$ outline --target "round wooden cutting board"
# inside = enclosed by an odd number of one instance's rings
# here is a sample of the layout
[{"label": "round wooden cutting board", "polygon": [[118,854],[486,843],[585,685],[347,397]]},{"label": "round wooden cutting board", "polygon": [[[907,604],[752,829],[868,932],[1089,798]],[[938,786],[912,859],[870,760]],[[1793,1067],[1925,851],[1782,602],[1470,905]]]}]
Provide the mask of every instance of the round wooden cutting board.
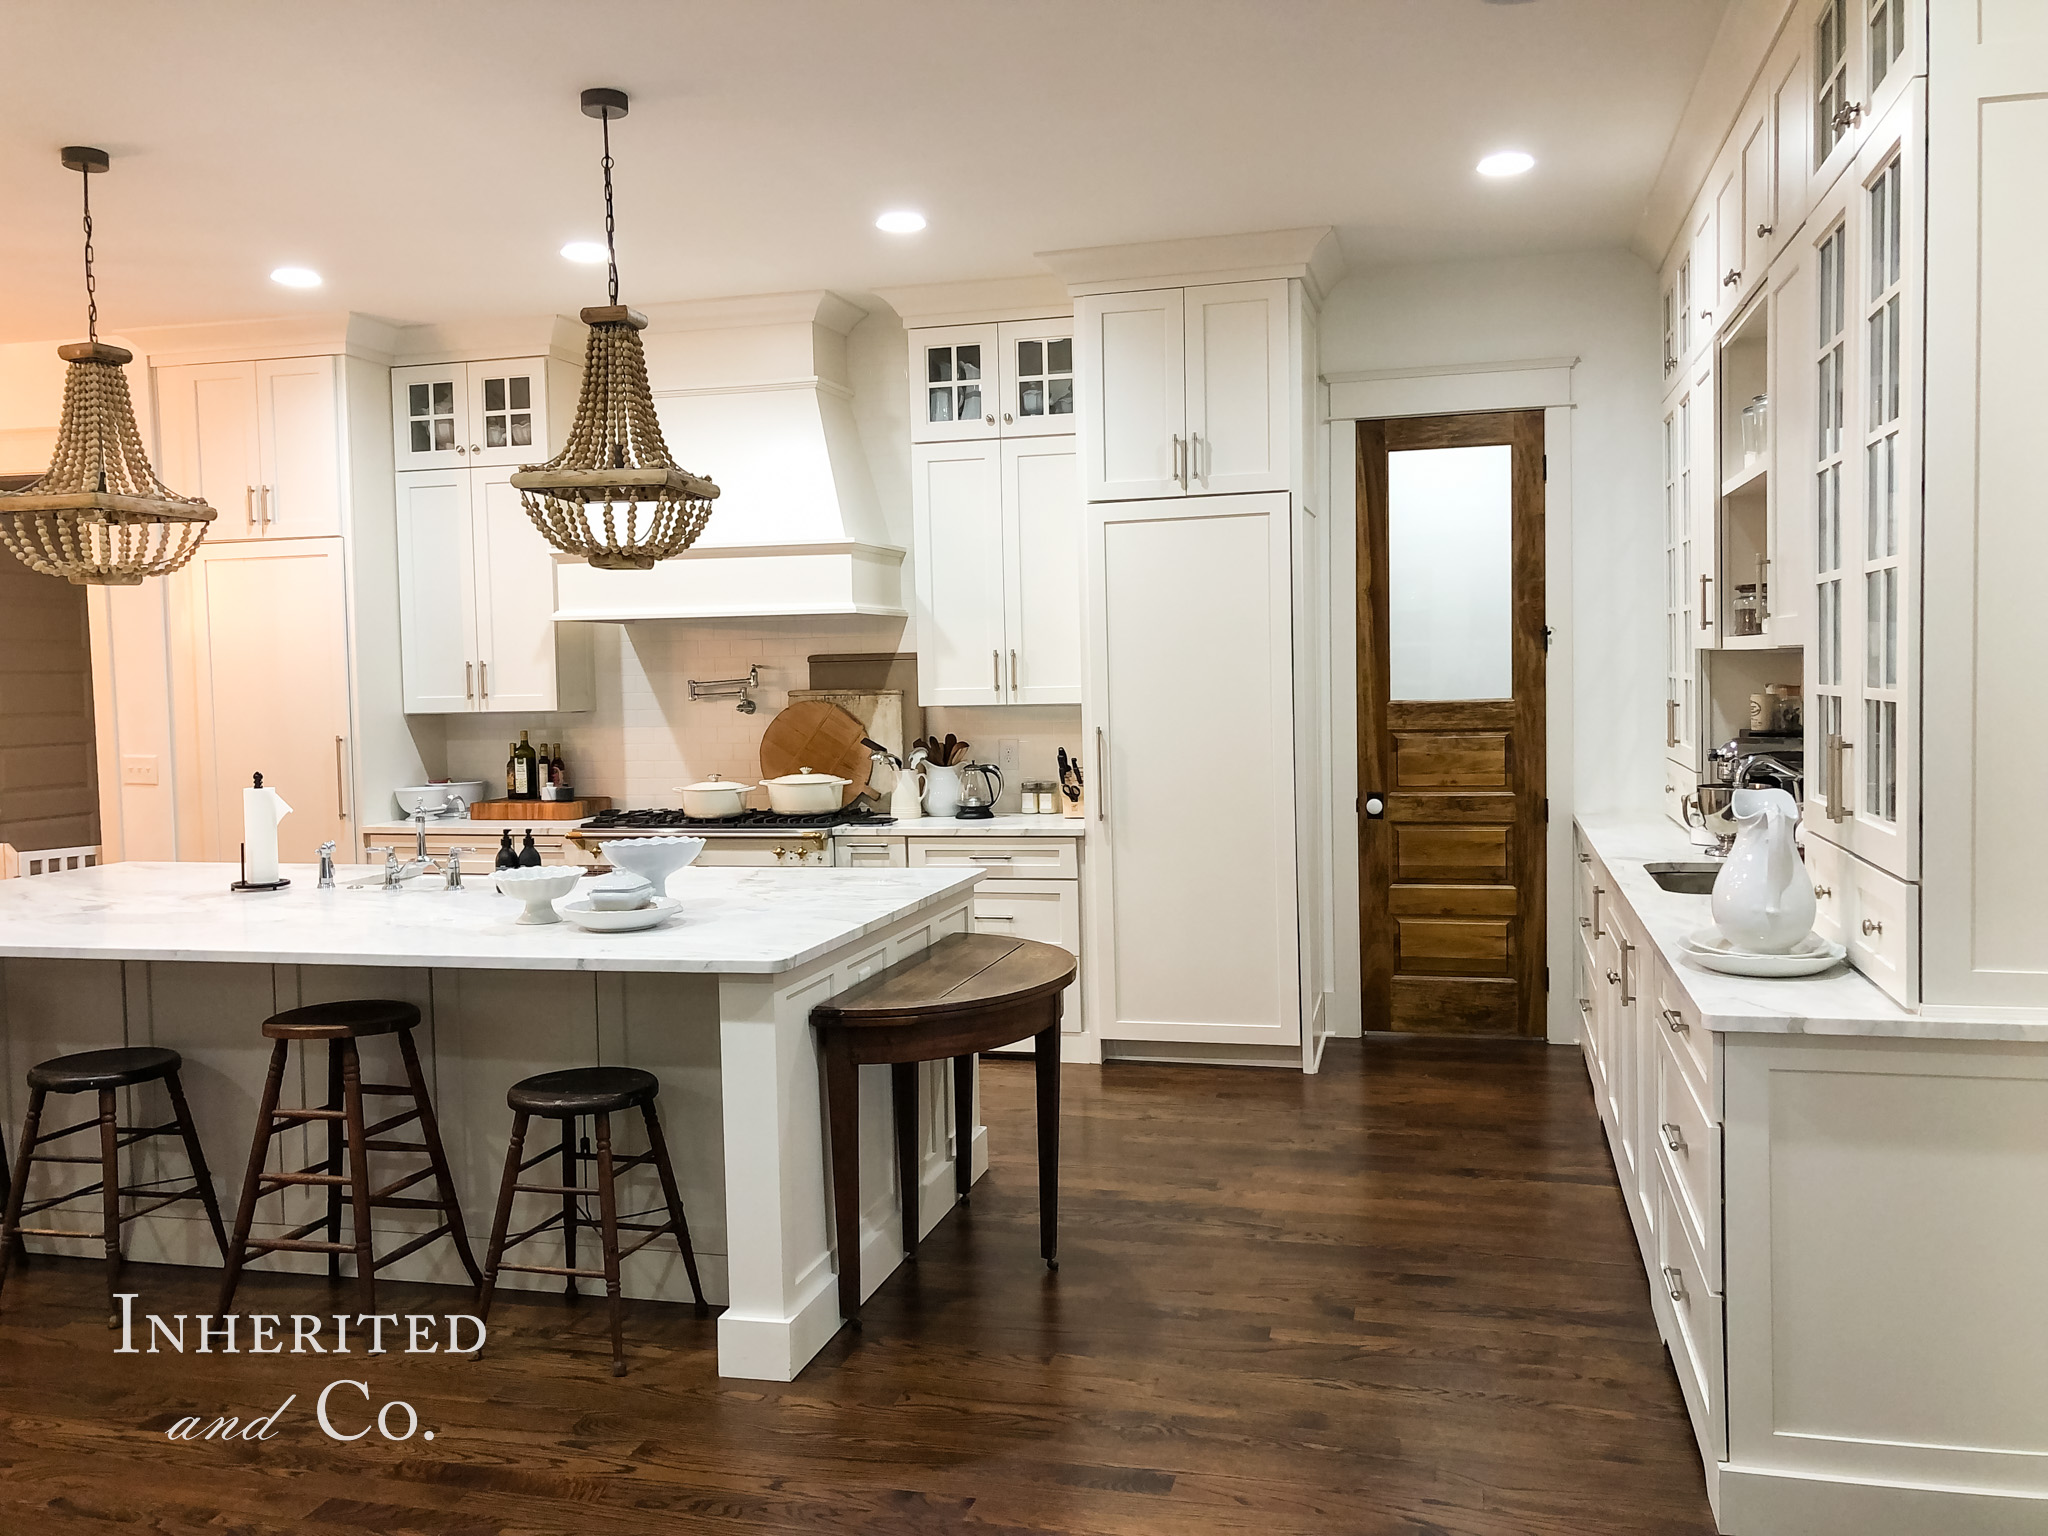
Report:
[{"label": "round wooden cutting board", "polygon": [[808,770],[848,778],[851,782],[842,790],[842,804],[848,804],[869,786],[873,766],[869,749],[861,743],[865,728],[859,718],[837,705],[820,699],[793,703],[772,719],[760,743],[760,762],[764,780]]}]

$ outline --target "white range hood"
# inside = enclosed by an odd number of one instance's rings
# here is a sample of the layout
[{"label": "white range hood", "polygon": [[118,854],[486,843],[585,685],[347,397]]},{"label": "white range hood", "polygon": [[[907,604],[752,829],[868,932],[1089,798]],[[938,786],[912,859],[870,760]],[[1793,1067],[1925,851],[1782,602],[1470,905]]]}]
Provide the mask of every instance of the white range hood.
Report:
[{"label": "white range hood", "polygon": [[646,571],[606,571],[563,557],[556,567],[556,619],[605,621],[816,614],[904,615],[900,571],[905,551],[889,543],[853,417],[846,365],[846,334],[865,312],[832,293],[816,292],[652,306],[642,338],[652,394],[666,440],[677,461],[722,488],[709,524],[697,546]]}]

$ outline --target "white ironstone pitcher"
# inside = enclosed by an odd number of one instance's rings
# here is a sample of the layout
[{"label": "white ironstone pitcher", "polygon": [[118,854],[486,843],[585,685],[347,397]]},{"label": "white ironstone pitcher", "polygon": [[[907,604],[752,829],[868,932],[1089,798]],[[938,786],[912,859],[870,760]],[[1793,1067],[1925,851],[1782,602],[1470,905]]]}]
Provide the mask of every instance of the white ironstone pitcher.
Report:
[{"label": "white ironstone pitcher", "polygon": [[1811,932],[1816,909],[1813,886],[1794,841],[1799,809],[1786,790],[1773,788],[1734,790],[1728,814],[1739,826],[1735,844],[1715,882],[1711,898],[1712,916],[1723,935],[1738,948],[1761,954],[1786,954]]}]

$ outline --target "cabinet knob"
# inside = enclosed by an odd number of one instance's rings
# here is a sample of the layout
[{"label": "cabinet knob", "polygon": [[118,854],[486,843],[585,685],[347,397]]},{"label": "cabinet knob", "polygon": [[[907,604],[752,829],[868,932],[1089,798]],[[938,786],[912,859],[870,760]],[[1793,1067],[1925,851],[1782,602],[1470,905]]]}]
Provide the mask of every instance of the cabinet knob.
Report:
[{"label": "cabinet knob", "polygon": [[1861,924],[1861,931],[1865,936],[1881,935],[1883,931],[1883,925],[1881,921],[1873,919],[1864,919]]},{"label": "cabinet knob", "polygon": [[1741,270],[1731,268],[1722,280],[1722,285],[1726,287],[1738,285],[1741,279]]},{"label": "cabinet knob", "polygon": [[1005,412],[1002,419],[1005,424],[1012,424],[1014,420],[1013,414]]},{"label": "cabinet knob", "polygon": [[1830,121],[1832,127],[1839,131],[1852,127],[1859,121],[1865,110],[1863,104],[1856,102],[1848,102],[1836,111]]},{"label": "cabinet knob", "polygon": [[1606,979],[1610,985],[1619,985],[1622,978],[1618,972],[1609,970],[1605,973]]},{"label": "cabinet knob", "polygon": [[1755,227],[1757,238],[1769,238],[1774,232],[1774,225],[1766,223],[1758,223]]},{"label": "cabinet knob", "polygon": [[469,447],[469,451],[473,454],[481,453],[480,445],[472,444]]},{"label": "cabinet knob", "polygon": [[986,424],[993,426],[996,424],[996,420],[995,415],[991,414],[985,417]]},{"label": "cabinet knob", "polygon": [[1823,885],[1815,885],[1814,892],[1817,899],[1825,900],[1831,898],[1832,894],[1831,887]]},{"label": "cabinet knob", "polygon": [[460,455],[466,455],[467,449],[462,445],[455,445],[455,451]]}]

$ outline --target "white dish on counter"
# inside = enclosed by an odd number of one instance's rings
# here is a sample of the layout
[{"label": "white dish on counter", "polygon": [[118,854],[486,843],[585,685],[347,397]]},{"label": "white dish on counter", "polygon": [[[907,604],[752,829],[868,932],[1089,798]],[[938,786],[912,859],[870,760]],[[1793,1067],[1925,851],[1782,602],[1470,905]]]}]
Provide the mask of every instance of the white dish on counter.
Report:
[{"label": "white dish on counter", "polygon": [[600,855],[614,868],[639,877],[650,885],[657,897],[666,896],[666,882],[672,874],[692,863],[705,846],[704,838],[687,836],[663,836],[619,839],[600,843]]},{"label": "white dish on counter", "polygon": [[1726,974],[1768,978],[1796,977],[1822,973],[1843,961],[1847,950],[1811,931],[1785,954],[1764,954],[1739,949],[1715,926],[1695,931],[1684,939],[1684,951],[1700,966]]},{"label": "white dish on counter", "polygon": [[662,895],[644,907],[621,911],[608,911],[594,907],[588,899],[580,899],[566,903],[558,909],[561,917],[588,931],[608,933],[639,931],[658,926],[680,911],[682,902]]},{"label": "white dish on counter", "polygon": [[582,870],[575,866],[533,866],[497,871],[495,878],[496,888],[500,893],[514,897],[525,904],[518,923],[539,925],[558,923],[561,919],[552,903],[573,890],[582,877]]}]

